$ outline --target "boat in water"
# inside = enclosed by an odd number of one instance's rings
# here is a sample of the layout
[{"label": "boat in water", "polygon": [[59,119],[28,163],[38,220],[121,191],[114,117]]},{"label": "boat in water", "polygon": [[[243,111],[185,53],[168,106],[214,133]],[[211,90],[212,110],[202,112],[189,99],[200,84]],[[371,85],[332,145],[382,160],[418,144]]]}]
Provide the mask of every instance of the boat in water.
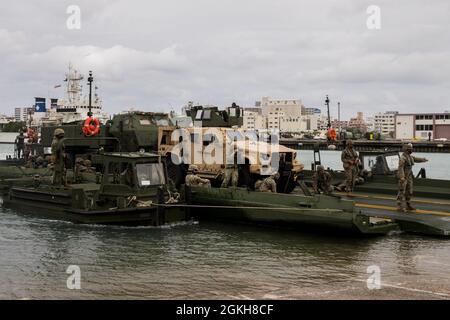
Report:
[{"label": "boat in water", "polygon": [[3,207],[27,208],[30,214],[50,216],[77,223],[96,224],[143,225],[157,226],[190,220],[188,209],[182,204],[179,194],[170,191],[167,182],[167,172],[164,160],[158,155],[142,152],[122,153],[106,153],[98,155],[94,161],[101,164],[104,172],[94,174],[96,181],[73,183],[63,187],[56,187],[50,184],[50,180],[38,176],[32,179],[18,181],[10,180],[11,187],[3,189]]},{"label": "boat in water", "polygon": [[350,233],[382,235],[398,229],[398,225],[392,219],[373,216],[363,215],[355,206],[353,201],[331,196],[320,195],[308,196],[250,191],[244,188],[219,188],[191,187],[186,196],[190,204],[196,206],[194,216],[200,220],[210,220],[257,224],[293,228],[305,230],[323,230]]}]

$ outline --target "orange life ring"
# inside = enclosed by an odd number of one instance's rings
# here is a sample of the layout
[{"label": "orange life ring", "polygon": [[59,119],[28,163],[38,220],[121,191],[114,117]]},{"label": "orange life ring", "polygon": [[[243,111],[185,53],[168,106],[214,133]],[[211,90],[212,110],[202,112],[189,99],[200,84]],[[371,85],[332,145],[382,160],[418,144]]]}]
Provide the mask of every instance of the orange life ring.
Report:
[{"label": "orange life ring", "polygon": [[85,121],[82,129],[83,133],[87,136],[93,136],[97,135],[100,131],[100,124],[98,119],[92,117],[88,117]]},{"label": "orange life ring", "polygon": [[336,130],[333,128],[329,128],[331,129],[328,129],[327,135],[329,139],[329,140],[334,141],[336,141],[337,135]]}]

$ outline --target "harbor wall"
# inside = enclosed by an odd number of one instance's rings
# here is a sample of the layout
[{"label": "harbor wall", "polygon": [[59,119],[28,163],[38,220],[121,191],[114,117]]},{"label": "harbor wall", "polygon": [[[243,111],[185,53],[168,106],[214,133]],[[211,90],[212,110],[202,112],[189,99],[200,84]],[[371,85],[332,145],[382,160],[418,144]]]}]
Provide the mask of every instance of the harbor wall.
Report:
[{"label": "harbor wall", "polygon": [[[322,150],[329,150],[329,145],[334,145],[338,151],[344,149],[344,141],[339,141],[330,143],[325,140],[297,139],[285,138],[280,139],[280,144],[294,149],[311,150],[317,149]],[[384,150],[401,151],[404,144],[409,142],[397,140],[353,140],[354,146],[356,150],[361,151]],[[437,153],[450,153],[450,142],[432,141],[411,141],[416,152]]]}]

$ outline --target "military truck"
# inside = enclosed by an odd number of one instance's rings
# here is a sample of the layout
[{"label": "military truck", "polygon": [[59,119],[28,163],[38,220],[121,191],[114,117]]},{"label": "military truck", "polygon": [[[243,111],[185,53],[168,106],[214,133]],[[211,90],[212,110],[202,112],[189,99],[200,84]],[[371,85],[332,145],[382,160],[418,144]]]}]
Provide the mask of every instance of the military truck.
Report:
[{"label": "military truck", "polygon": [[65,132],[65,144],[67,153],[79,153],[77,154],[96,153],[100,147],[105,151],[122,151],[131,152],[143,149],[147,151],[157,150],[158,126],[167,126],[171,123],[168,114],[161,113],[132,111],[114,115],[114,117],[106,123],[100,125],[100,129],[98,134],[94,136],[86,136],[82,129],[84,123],[76,123],[66,124],[59,126],[45,126],[41,128],[41,143],[48,154],[53,138],[53,133],[56,128],[63,128]]},{"label": "military truck", "polygon": [[[173,159],[177,160],[178,154],[173,154],[174,149],[180,141],[173,140],[174,130],[185,130],[185,136],[189,136],[191,149],[191,154],[199,153],[196,159],[202,159],[214,143],[220,140],[223,145],[220,164],[207,164],[203,162],[190,162],[199,168],[198,175],[211,180],[213,186],[221,186],[227,155],[227,148],[233,148],[235,152],[231,157],[242,154],[244,158],[239,165],[239,180],[238,185],[253,189],[256,181],[270,175],[269,166],[263,159],[272,156],[280,161],[275,166],[279,168],[280,176],[277,185],[277,192],[289,193],[296,187],[298,176],[303,169],[303,165],[296,159],[297,151],[277,144],[273,145],[266,139],[260,139],[259,133],[248,134],[244,129],[240,129],[243,122],[243,110],[238,106],[234,104],[225,111],[221,111],[214,107],[195,106],[185,112],[193,119],[194,127],[180,129],[172,126],[159,128],[158,141],[158,152],[167,158],[170,175],[177,185],[183,182],[188,168],[188,163],[177,167],[173,163]],[[244,137],[244,139],[233,141],[231,145],[227,145],[227,136],[238,137]],[[194,142],[200,143],[202,148],[197,148]],[[264,154],[269,152],[273,154]]]},{"label": "military truck", "polygon": [[[86,136],[82,129],[83,123],[67,124],[59,126],[65,130],[65,140],[66,152],[69,156],[66,167],[73,168],[76,157],[80,156],[90,158],[101,149],[106,152],[121,151],[126,151],[130,152],[142,150],[149,152],[156,152],[166,156],[169,176],[178,185],[184,182],[188,164],[176,165],[171,161],[173,148],[176,143],[172,139],[172,133],[178,128],[172,124],[168,114],[148,112],[127,112],[116,115],[105,124],[101,125],[99,132],[96,136]],[[185,112],[192,118],[194,126],[202,128],[203,132],[208,128],[216,128],[224,138],[228,130],[243,131],[237,128],[243,125],[243,111],[238,105],[234,104],[225,110],[220,110],[216,107],[193,106]],[[296,177],[304,167],[296,159],[296,151],[280,145],[278,150],[280,161],[279,165],[281,177],[278,182],[278,192],[291,192],[296,184]],[[264,178],[268,174],[264,172],[263,164],[257,161],[262,157],[257,156],[252,159],[247,155],[244,162],[240,167],[240,178],[239,185],[246,186],[252,189],[256,180]],[[224,166],[220,165],[200,165],[200,175],[213,181],[213,185],[221,183]],[[55,127],[43,127],[41,133],[44,150],[49,153]],[[255,145],[246,145],[236,143],[234,147],[240,152],[247,153],[251,151],[264,150],[263,142],[259,142]],[[193,134],[194,128],[184,128]],[[207,146],[205,141],[203,148]]]},{"label": "military truck", "polygon": [[86,135],[83,129],[83,123],[81,122],[66,124],[59,126],[45,126],[41,128],[41,143],[45,154],[51,154],[51,145],[55,128],[63,128],[65,132],[64,142],[67,156],[66,167],[72,168],[77,157],[90,158],[101,150],[104,152],[133,152],[143,150],[149,152],[158,150],[158,127],[163,125],[166,126],[170,124],[169,114],[161,113],[132,111],[118,114],[104,124],[100,124],[100,129],[97,135],[91,136]]},{"label": "military truck", "polygon": [[183,206],[179,194],[171,192],[164,161],[160,155],[143,152],[114,152],[112,153],[103,153],[93,156],[93,161],[102,166],[102,172],[98,173],[96,181],[73,183],[63,188],[53,187],[48,178],[21,179],[20,185],[9,179],[10,187],[3,190],[3,206],[12,206],[20,208],[30,208],[33,215],[46,215],[78,223],[83,223],[133,225],[138,224],[158,226],[168,223],[190,220],[187,207]]},{"label": "military truck", "polygon": [[225,110],[220,110],[216,107],[193,106],[186,110],[186,115],[191,117],[193,123],[195,127],[225,127],[229,128],[236,127],[242,127],[243,123],[243,109],[234,103],[229,107]]}]

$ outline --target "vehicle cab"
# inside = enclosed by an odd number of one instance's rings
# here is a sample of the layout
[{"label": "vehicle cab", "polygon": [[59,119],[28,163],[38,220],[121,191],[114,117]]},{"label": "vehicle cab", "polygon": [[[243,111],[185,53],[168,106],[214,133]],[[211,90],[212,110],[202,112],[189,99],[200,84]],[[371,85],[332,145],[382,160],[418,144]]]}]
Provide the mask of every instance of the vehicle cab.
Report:
[{"label": "vehicle cab", "polygon": [[165,164],[161,156],[156,154],[143,152],[115,152],[111,153],[106,153],[96,156],[93,160],[96,164],[101,164],[103,168],[103,172],[100,177],[100,188],[98,197],[100,202],[117,202],[118,207],[122,201],[140,200],[145,201],[151,200],[156,201],[166,194],[167,190],[166,186],[167,180],[167,174]]}]

